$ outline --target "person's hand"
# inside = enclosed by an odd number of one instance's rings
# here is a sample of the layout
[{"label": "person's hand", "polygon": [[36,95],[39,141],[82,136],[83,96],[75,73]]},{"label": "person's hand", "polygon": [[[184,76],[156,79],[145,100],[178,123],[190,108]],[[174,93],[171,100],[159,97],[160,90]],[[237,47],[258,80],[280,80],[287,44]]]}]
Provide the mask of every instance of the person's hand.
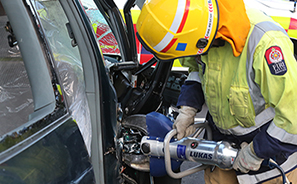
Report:
[{"label": "person's hand", "polygon": [[173,129],[176,129],[177,131],[177,139],[179,140],[185,137],[194,133],[196,129],[194,126],[190,126],[194,124],[194,119],[197,112],[197,109],[187,106],[182,106],[179,111],[179,114],[176,119],[173,125]]},{"label": "person's hand", "polygon": [[235,160],[233,165],[233,169],[241,171],[243,173],[247,173],[251,170],[255,171],[259,170],[260,167],[262,162],[265,159],[262,159],[256,156],[256,155],[253,148],[253,142],[252,142],[249,144],[245,142],[244,141],[241,145],[241,149],[238,154]]}]

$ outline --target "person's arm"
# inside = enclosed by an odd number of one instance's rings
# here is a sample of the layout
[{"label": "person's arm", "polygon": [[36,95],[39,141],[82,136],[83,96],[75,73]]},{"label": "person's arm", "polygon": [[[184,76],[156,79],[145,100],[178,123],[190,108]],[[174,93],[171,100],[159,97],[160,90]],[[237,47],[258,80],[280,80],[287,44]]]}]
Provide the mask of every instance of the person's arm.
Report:
[{"label": "person's arm", "polygon": [[180,93],[177,104],[177,107],[185,106],[189,106],[195,108],[199,113],[202,109],[202,107],[205,101],[204,99],[204,95],[202,90],[201,83],[194,81],[186,80],[184,84],[182,85]]},{"label": "person's arm", "polygon": [[287,157],[291,154],[297,151],[297,95],[296,91],[297,87],[297,64],[293,54],[293,46],[288,37],[280,32],[279,31],[277,36],[275,33],[272,38],[269,34],[263,35],[267,37],[261,40],[270,40],[264,48],[256,48],[254,56],[253,69],[255,73],[255,83],[260,87],[261,93],[266,103],[264,108],[272,107],[275,111],[274,119],[258,133],[250,144],[245,143],[239,152],[233,166],[234,169],[246,173],[250,170],[258,170],[260,167],[263,160],[268,159],[281,154]]},{"label": "person's arm", "polygon": [[287,156],[297,151],[297,63],[293,55],[293,44],[286,38],[279,38],[275,37],[267,45],[266,49],[261,51],[255,55],[255,61],[253,66],[255,71],[255,81],[261,89],[261,93],[266,101],[266,107],[273,107],[275,111],[275,116],[273,120],[266,130],[259,133],[253,140],[253,146],[255,154],[259,157],[264,159],[269,158],[281,153]]},{"label": "person's arm", "polygon": [[194,57],[190,58],[185,58],[180,60],[183,66],[191,67],[190,72],[184,84],[182,85],[180,93],[177,104],[177,106],[179,109],[179,114],[176,119],[173,125],[173,126],[177,131],[177,138],[180,139],[193,133],[194,133],[195,129],[192,125],[194,123],[194,119],[197,112],[200,112],[205,101],[204,96],[201,85],[199,76],[198,75],[198,67]]},{"label": "person's arm", "polygon": [[194,108],[198,110],[198,112],[201,111],[203,105],[205,101],[204,96],[201,85],[201,81],[199,75],[199,71],[197,62],[195,61],[195,57],[185,57],[187,58],[183,58],[179,59],[179,60],[183,67],[188,67],[189,69],[189,74],[184,84],[182,85],[180,93],[177,104],[177,107],[185,106],[189,106]]}]

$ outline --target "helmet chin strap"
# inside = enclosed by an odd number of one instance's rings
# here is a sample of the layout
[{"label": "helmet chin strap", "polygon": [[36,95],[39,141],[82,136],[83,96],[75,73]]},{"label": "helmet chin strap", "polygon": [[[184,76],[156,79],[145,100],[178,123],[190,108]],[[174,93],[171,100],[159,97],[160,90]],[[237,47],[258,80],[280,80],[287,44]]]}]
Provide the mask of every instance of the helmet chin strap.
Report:
[{"label": "helmet chin strap", "polygon": [[215,39],[212,44],[213,47],[220,47],[225,45],[225,41],[222,39]]}]

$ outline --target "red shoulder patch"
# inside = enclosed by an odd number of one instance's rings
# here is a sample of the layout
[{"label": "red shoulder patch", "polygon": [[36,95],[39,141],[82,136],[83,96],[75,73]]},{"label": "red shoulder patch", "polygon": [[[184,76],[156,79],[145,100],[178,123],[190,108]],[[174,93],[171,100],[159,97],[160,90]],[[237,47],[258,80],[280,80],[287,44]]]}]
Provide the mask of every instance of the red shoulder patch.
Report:
[{"label": "red shoulder patch", "polygon": [[276,46],[273,46],[266,50],[265,54],[265,58],[269,67],[271,74],[276,75],[283,75],[287,72],[287,68],[284,59],[283,54],[280,47]]}]

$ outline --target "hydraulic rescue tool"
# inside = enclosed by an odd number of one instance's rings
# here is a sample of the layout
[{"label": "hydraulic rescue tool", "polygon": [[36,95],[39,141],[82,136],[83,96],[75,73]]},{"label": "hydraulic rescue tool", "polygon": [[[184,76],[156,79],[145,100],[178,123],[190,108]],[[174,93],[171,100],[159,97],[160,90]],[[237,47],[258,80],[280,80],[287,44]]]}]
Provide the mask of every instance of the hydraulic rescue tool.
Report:
[{"label": "hydraulic rescue tool", "polygon": [[[190,137],[186,137],[180,140],[175,139],[174,137],[177,133],[176,129],[168,129],[172,122],[163,117],[159,114],[148,114],[146,119],[154,123],[147,122],[148,132],[152,133],[147,136],[143,136],[141,140],[140,147],[143,154],[150,157],[151,173],[157,169],[162,168],[162,164],[165,164],[166,173],[173,178],[181,178],[202,170],[210,166],[216,166],[223,169],[232,169],[233,164],[240,149],[235,148],[232,143],[224,141],[211,141],[212,137],[210,129],[207,122],[196,123],[197,131]],[[268,159],[264,164],[272,169],[276,168],[280,171],[284,184],[290,184],[281,167],[271,159]],[[198,163],[199,165],[180,172],[174,172],[174,170],[181,165],[182,161],[190,161]],[[199,136],[204,130],[207,132],[207,139],[198,138]],[[155,160],[162,161],[157,164]],[[167,131],[163,130],[167,128]],[[152,132],[158,132],[156,134]]]},{"label": "hydraulic rescue tool", "polygon": [[[144,155],[152,156],[157,157],[164,157],[166,170],[169,175],[174,178],[181,178],[204,169],[210,165],[217,166],[223,169],[231,169],[235,159],[237,155],[238,149],[232,147],[232,146],[229,142],[223,141],[218,142],[197,138],[190,137],[186,137],[178,141],[174,141],[173,137],[176,133],[175,128],[168,133],[164,139],[157,137],[144,136],[141,141],[141,149]],[[185,171],[177,173],[173,172],[171,168],[171,159],[175,159],[185,161],[185,160],[199,163],[203,164]]]},{"label": "hydraulic rescue tool", "polygon": [[[223,141],[218,142],[212,141],[196,138],[187,137],[180,140],[172,142],[168,144],[169,139],[170,137],[165,138],[164,142],[159,140],[158,138],[152,138],[148,136],[144,136],[142,139],[141,149],[144,154],[149,155],[160,156],[158,157],[164,156],[168,150],[166,147],[168,145],[170,157],[174,159],[185,160],[196,162],[203,164],[210,165],[215,165],[221,168],[226,169],[231,169],[234,161],[236,157],[238,150],[232,147],[229,142]],[[173,130],[168,134],[173,136]],[[165,143],[165,147],[164,148],[164,143]]]}]

